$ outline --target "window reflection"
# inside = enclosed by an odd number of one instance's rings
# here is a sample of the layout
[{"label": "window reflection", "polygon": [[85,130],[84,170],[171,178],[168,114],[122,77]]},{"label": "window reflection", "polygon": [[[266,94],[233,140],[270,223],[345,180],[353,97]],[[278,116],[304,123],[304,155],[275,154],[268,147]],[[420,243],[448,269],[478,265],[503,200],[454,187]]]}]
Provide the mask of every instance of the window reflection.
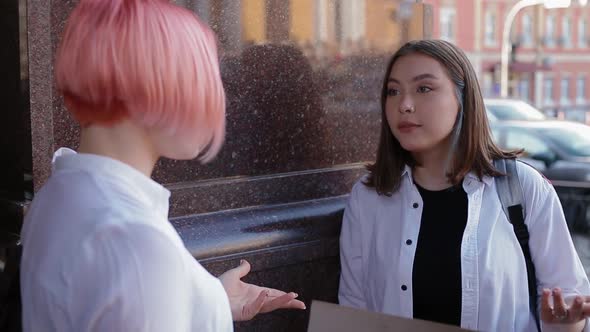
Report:
[{"label": "window reflection", "polygon": [[219,156],[212,163],[205,165],[194,165],[198,172],[178,172],[179,165],[164,160],[156,170],[155,177],[163,182],[171,183],[232,176],[251,176],[325,169],[335,166],[363,163],[373,159],[379,133],[380,117],[379,95],[386,61],[401,42],[401,21],[411,19],[412,6],[402,6],[405,0],[175,0],[180,4],[196,12],[215,32],[218,39],[221,73],[227,96],[227,115],[226,142]]},{"label": "window reflection", "polygon": [[175,0],[180,4],[193,10],[215,30],[224,53],[238,52],[242,48],[253,44],[268,43],[282,43],[289,42],[309,51],[313,48],[321,56],[333,56],[337,54],[349,54],[370,51],[376,52],[393,51],[399,42],[399,6],[404,1],[377,0],[210,0]]}]

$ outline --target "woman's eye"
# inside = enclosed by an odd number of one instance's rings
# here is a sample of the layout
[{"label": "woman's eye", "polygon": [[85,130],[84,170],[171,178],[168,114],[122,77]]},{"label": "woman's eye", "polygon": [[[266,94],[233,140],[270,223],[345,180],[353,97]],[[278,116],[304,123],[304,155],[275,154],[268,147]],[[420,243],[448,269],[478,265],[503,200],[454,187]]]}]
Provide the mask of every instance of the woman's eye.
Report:
[{"label": "woman's eye", "polygon": [[390,96],[395,96],[399,95],[399,90],[391,88],[388,88],[387,91],[387,95]]},{"label": "woman's eye", "polygon": [[421,93],[427,93],[431,91],[432,91],[432,89],[428,87],[424,86],[422,86],[418,88],[418,92]]}]

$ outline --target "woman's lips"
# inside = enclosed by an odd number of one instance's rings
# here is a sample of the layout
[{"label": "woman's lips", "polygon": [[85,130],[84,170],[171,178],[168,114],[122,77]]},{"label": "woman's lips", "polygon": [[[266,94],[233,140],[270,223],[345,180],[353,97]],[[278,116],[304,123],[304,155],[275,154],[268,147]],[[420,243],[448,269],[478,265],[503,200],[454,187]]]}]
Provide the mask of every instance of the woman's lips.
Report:
[{"label": "woman's lips", "polygon": [[405,121],[398,124],[398,130],[403,133],[409,133],[418,128],[422,126],[421,125],[411,122],[410,122]]}]

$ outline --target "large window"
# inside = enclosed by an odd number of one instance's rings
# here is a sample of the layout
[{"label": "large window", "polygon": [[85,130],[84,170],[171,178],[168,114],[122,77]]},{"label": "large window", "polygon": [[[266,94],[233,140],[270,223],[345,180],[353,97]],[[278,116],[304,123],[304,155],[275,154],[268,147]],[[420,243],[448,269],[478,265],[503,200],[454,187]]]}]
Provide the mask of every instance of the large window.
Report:
[{"label": "large window", "polygon": [[496,15],[494,11],[488,11],[485,15],[485,45],[490,46],[494,46],[496,43]]},{"label": "large window", "polygon": [[443,39],[452,42],[455,40],[455,36],[456,30],[455,26],[456,22],[456,12],[454,8],[446,7],[440,9],[440,25],[441,39]]},{"label": "large window", "polygon": [[532,46],[533,42],[533,20],[531,14],[527,13],[525,13],[522,18],[522,41],[523,45],[528,46]]},{"label": "large window", "polygon": [[552,105],[553,103],[553,79],[551,78],[545,78],[543,87],[544,103],[546,105]]},{"label": "large window", "polygon": [[562,46],[569,48],[572,47],[572,25],[571,18],[565,15],[562,19],[562,34],[561,38]]},{"label": "large window", "polygon": [[485,97],[493,96],[494,92],[493,79],[493,74],[488,72],[483,74],[482,79],[482,88],[484,96]]},{"label": "large window", "polygon": [[546,19],[545,26],[545,46],[549,47],[553,47],[555,44],[555,27],[556,25],[555,20],[556,22],[555,16],[552,15],[548,15]]},{"label": "large window", "polygon": [[568,78],[562,78],[560,84],[560,104],[564,105],[568,105],[570,103],[569,94],[569,86],[570,79]]},{"label": "large window", "polygon": [[580,18],[578,22],[578,30],[577,39],[578,47],[583,48],[587,47],[587,31],[586,33],[587,27],[587,22],[586,18]]},{"label": "large window", "polygon": [[578,77],[576,83],[576,101],[579,105],[580,104],[585,102],[586,80],[585,77]]},{"label": "large window", "polygon": [[520,81],[519,81],[518,85],[519,97],[524,100],[529,101],[530,99],[530,81],[526,78],[525,78]]}]

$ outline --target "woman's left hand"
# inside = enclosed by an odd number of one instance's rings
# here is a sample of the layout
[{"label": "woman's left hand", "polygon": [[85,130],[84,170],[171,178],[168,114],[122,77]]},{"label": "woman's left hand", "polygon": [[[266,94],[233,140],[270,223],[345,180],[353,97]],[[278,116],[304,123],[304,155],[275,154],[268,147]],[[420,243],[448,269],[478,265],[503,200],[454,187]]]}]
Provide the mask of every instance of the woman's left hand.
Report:
[{"label": "woman's left hand", "polygon": [[296,299],[298,295],[292,292],[288,293],[275,289],[257,286],[252,284],[245,283],[240,280],[250,272],[250,265],[247,261],[242,260],[239,266],[222,274],[219,278],[228,296],[232,314],[234,321],[239,321],[250,320],[259,313],[263,313],[270,312],[277,309],[307,309],[304,303]]},{"label": "woman's left hand", "polygon": [[[585,319],[590,316],[590,296],[575,296],[569,306],[565,301],[561,289],[556,288],[552,290],[546,289],[543,290],[541,306],[541,320],[546,323],[557,324],[575,324]],[[553,297],[553,306],[550,305],[550,297]]]}]

